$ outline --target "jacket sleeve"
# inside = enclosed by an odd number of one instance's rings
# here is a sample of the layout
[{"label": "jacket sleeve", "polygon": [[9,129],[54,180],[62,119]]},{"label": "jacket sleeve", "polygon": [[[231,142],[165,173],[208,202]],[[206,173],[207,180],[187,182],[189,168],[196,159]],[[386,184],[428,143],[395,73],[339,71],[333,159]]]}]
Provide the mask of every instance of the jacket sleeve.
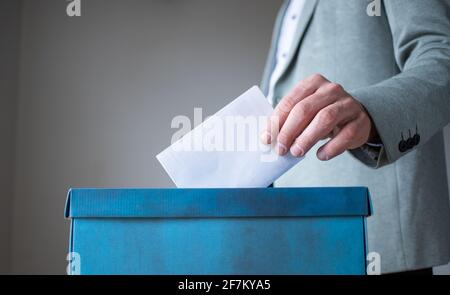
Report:
[{"label": "jacket sleeve", "polygon": [[450,121],[450,0],[384,0],[383,4],[388,20],[393,39],[393,46],[397,65],[401,71],[398,75],[372,86],[350,91],[350,94],[364,106],[374,122],[382,143],[381,147],[375,148],[366,145],[350,152],[356,157],[367,165],[376,168],[394,162],[402,156],[426,143],[432,136],[444,128]]}]

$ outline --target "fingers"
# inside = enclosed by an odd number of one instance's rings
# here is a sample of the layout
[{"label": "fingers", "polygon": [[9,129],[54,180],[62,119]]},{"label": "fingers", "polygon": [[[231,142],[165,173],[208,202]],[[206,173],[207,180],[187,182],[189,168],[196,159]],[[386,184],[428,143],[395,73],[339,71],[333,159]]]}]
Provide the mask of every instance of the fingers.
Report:
[{"label": "fingers", "polygon": [[269,144],[273,141],[271,140],[276,138],[280,128],[281,128],[288,117],[291,111],[297,103],[311,95],[324,84],[328,82],[328,80],[319,74],[315,74],[299,82],[294,88],[294,89],[290,92],[279,102],[267,124],[266,128],[261,135],[262,143]]},{"label": "fingers", "polygon": [[347,124],[340,130],[338,134],[325,144],[319,148],[317,152],[317,156],[319,160],[326,161],[331,159],[341,154],[347,150],[356,148],[360,146],[367,141],[367,138],[364,138],[363,134],[368,133],[364,130],[360,130],[368,127],[367,122],[368,118],[364,116],[360,116],[355,120],[352,121]]},{"label": "fingers", "polygon": [[300,81],[294,89],[280,101],[261,136],[261,142],[269,144],[277,139],[277,153],[282,156],[290,150],[293,156],[303,156],[320,140],[330,136],[333,138],[318,151],[318,158],[322,160],[328,160],[342,153],[346,150],[358,147],[368,140],[372,124],[369,116],[362,105],[352,97],[338,84],[329,81],[321,75],[314,75],[304,80]]},{"label": "fingers", "polygon": [[290,151],[293,156],[300,157],[304,155],[319,141],[333,132],[340,123],[347,120],[352,113],[352,110],[348,108],[344,108],[341,100],[324,108],[320,111],[317,114],[311,122],[306,128],[297,138],[290,148]]},{"label": "fingers", "polygon": [[[329,84],[316,91],[317,92],[297,103],[291,111],[281,129],[277,138],[279,147],[279,149],[285,149],[285,147],[290,147],[295,139],[297,137],[301,134],[318,112],[336,101],[337,97],[333,94],[335,93],[327,88],[333,87],[333,84]],[[279,154],[285,154],[281,150]]]}]

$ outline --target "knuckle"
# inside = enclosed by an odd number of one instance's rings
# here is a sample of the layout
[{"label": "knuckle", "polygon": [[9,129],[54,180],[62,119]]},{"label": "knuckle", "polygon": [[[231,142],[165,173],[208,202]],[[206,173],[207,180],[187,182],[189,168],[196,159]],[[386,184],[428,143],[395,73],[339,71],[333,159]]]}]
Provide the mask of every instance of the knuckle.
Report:
[{"label": "knuckle", "polygon": [[336,83],[329,83],[327,86],[328,91],[335,93],[338,93],[343,91],[343,87],[340,84]]},{"label": "knuckle", "polygon": [[330,108],[331,109],[326,109],[319,112],[318,117],[319,124],[325,128],[327,129],[332,128],[337,117],[337,112]]},{"label": "knuckle", "polygon": [[345,110],[345,106],[346,107],[344,103],[342,101],[338,101],[334,104],[336,108],[335,113],[338,114],[344,110]]},{"label": "knuckle", "polygon": [[286,131],[281,131],[278,135],[277,140],[278,142],[283,144],[286,145],[287,145],[290,137],[289,136]]},{"label": "knuckle", "polygon": [[290,111],[294,106],[295,105],[294,98],[293,96],[285,96],[280,102],[278,106],[279,110],[284,113],[289,113]]},{"label": "knuckle", "polygon": [[311,110],[311,105],[308,103],[303,102],[298,104],[297,104],[292,111],[293,111],[293,115],[299,118],[304,118],[308,116]]},{"label": "knuckle", "polygon": [[272,115],[269,119],[267,128],[273,131],[272,129],[273,129],[278,132],[279,129],[281,125],[281,119],[279,115]]},{"label": "knuckle", "polygon": [[361,111],[360,116],[362,119],[364,124],[365,123],[370,123],[371,119],[371,118],[367,112],[365,111],[364,107],[362,107],[359,103],[358,106]]},{"label": "knuckle", "polygon": [[299,145],[303,146],[305,150],[305,152],[310,150],[318,140],[316,139],[312,136],[306,136],[302,138],[302,141]]},{"label": "knuckle", "polygon": [[302,81],[298,82],[295,89],[296,89],[295,91],[299,93],[305,93],[309,92],[310,88],[311,88],[310,85],[307,80],[300,80]]},{"label": "knuckle", "polygon": [[344,139],[349,141],[356,138],[357,136],[357,127],[352,125],[349,125],[346,129],[341,132],[344,132],[343,137]]},{"label": "knuckle", "polygon": [[350,97],[346,97],[340,101],[342,105],[342,107],[346,109],[351,108],[355,106],[355,100]]},{"label": "knuckle", "polygon": [[324,76],[318,73],[316,73],[312,74],[309,78],[309,80],[316,82],[325,80]]},{"label": "knuckle", "polygon": [[293,144],[295,144],[299,146],[304,146],[304,140],[302,140],[302,139],[300,136],[296,138],[295,139],[293,142]]}]

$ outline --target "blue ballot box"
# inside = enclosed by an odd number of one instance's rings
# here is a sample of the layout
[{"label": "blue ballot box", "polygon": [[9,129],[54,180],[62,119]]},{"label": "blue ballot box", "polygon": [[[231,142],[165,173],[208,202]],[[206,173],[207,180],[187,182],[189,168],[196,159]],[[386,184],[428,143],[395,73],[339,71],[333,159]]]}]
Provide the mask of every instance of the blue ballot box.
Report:
[{"label": "blue ballot box", "polygon": [[367,188],[359,187],[340,188],[257,188],[235,189],[71,189],[68,194],[65,216],[71,219],[70,250],[71,263],[68,268],[72,274],[366,274],[366,233],[365,218],[370,215],[370,202]]}]

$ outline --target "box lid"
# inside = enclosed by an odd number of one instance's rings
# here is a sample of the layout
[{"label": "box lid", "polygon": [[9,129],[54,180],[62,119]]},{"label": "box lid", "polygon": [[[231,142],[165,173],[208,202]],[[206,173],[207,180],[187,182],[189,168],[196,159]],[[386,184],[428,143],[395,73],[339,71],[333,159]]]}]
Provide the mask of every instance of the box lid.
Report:
[{"label": "box lid", "polygon": [[66,205],[65,218],[93,218],[97,217],[114,218],[166,218],[209,217],[287,217],[338,216],[369,216],[371,212],[368,188],[363,187],[330,187],[326,188],[254,188],[232,189],[177,189],[173,188],[123,189],[75,188],[69,190]]}]

